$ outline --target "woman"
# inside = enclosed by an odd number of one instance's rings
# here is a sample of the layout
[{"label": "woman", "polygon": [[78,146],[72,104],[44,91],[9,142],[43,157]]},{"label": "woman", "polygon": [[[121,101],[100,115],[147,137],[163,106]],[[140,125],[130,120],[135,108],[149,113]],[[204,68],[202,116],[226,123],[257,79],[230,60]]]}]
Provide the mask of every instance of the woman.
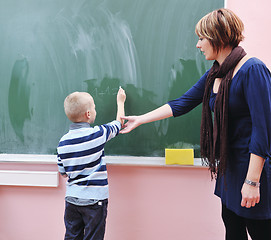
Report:
[{"label": "woman", "polygon": [[[221,198],[222,206],[222,217],[225,227],[227,240],[240,240],[247,239],[247,230],[253,240],[257,239],[264,240],[271,239],[271,75],[268,69],[259,59],[247,56],[244,50],[238,45],[244,39],[242,34],[244,27],[242,21],[231,11],[227,9],[220,9],[207,14],[197,23],[195,31],[199,38],[197,46],[204,54],[207,60],[215,60],[211,69],[206,72],[194,86],[181,97],[168,103],[157,109],[143,115],[124,117],[127,121],[121,133],[128,133],[139,125],[167,118],[172,116],[176,117],[185,114],[203,102],[202,109],[201,136],[200,142],[201,146],[201,157],[208,164],[212,177],[216,178],[215,194]],[[214,117],[211,116],[214,111]]]}]

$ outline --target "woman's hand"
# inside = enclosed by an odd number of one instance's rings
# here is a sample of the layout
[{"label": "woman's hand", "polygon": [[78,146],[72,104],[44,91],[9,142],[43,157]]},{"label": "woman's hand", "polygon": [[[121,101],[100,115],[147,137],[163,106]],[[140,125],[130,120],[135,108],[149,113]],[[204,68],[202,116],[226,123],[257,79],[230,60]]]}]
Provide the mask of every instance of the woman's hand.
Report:
[{"label": "woman's hand", "polygon": [[[244,207],[248,208],[253,207],[260,201],[260,190],[259,186],[253,186],[247,183],[244,183],[241,192],[242,195],[241,206]],[[247,179],[254,182],[259,183],[261,174],[265,160],[265,159],[259,156],[252,153],[251,152],[249,166],[246,178]]]},{"label": "woman's hand", "polygon": [[123,134],[128,133],[140,125],[141,125],[140,120],[140,116],[124,116],[126,117],[121,117],[122,120],[127,120],[127,122],[123,125],[123,129],[119,132]]},{"label": "woman's hand", "polygon": [[244,183],[241,191],[242,197],[241,206],[244,207],[248,208],[253,207],[258,203],[259,203],[260,199],[260,194],[259,187],[257,187],[251,186],[245,183]]}]

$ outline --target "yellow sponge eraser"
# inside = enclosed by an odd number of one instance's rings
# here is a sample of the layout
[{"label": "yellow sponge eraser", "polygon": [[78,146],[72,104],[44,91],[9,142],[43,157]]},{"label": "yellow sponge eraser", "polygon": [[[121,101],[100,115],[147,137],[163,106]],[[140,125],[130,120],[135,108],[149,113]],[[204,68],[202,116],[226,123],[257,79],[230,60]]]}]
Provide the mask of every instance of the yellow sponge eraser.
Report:
[{"label": "yellow sponge eraser", "polygon": [[165,149],[165,163],[168,164],[172,164],[189,165],[194,165],[194,150],[192,149]]}]

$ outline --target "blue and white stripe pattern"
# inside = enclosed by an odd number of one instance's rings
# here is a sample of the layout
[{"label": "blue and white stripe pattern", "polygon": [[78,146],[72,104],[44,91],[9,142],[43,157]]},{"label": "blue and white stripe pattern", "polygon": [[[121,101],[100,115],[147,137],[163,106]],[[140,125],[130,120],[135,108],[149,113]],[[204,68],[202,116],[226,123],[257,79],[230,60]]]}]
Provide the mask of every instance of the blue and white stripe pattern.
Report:
[{"label": "blue and white stripe pattern", "polygon": [[68,179],[66,189],[66,197],[69,196],[84,199],[93,199],[102,200],[108,198],[108,182],[106,166],[103,158],[104,156],[104,146],[106,142],[118,135],[121,125],[119,121],[112,121],[112,122],[104,125],[92,127],[87,123],[72,123],[69,132],[61,138],[57,149],[58,155],[58,166],[60,174],[68,174]]}]

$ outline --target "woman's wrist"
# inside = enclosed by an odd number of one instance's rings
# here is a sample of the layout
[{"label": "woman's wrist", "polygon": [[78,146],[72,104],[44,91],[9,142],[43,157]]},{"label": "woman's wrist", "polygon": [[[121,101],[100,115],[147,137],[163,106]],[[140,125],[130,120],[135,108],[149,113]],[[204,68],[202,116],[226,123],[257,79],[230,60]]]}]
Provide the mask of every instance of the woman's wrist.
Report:
[{"label": "woman's wrist", "polygon": [[260,183],[259,182],[255,182],[248,179],[244,179],[246,180],[244,182],[249,185],[255,187],[260,187]]}]

